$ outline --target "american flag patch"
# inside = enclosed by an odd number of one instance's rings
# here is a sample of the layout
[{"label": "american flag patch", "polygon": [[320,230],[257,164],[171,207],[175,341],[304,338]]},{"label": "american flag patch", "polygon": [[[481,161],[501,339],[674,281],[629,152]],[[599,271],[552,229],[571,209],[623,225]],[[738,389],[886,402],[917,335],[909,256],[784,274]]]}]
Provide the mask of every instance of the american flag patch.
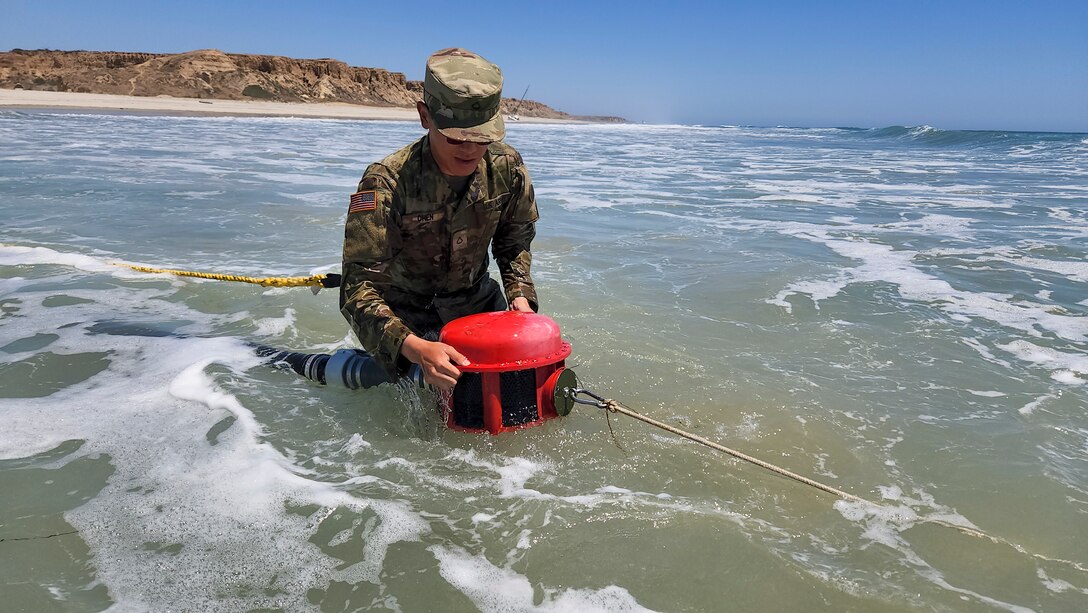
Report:
[{"label": "american flag patch", "polygon": [[374,190],[362,191],[351,194],[349,204],[348,214],[353,213],[376,210],[376,195]]}]

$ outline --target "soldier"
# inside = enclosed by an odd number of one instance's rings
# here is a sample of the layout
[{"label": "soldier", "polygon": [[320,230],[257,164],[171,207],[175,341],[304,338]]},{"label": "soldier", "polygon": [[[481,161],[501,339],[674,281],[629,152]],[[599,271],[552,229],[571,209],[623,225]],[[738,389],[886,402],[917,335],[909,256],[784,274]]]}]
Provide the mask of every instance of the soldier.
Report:
[{"label": "soldier", "polygon": [[[506,133],[500,110],[502,75],[498,67],[471,51],[453,48],[437,52],[427,60],[422,101],[416,104],[422,126],[428,132],[420,139],[367,168],[350,202],[346,221],[340,307],[371,359],[367,368],[372,384],[406,375],[412,363],[420,366],[425,381],[442,389],[452,388],[468,360],[451,346],[432,340],[444,324],[457,317],[497,310],[537,311],[537,299],[530,273],[530,247],[538,214],[531,180],[518,152],[500,141]],[[488,245],[500,270],[503,288],[488,274]]]}]

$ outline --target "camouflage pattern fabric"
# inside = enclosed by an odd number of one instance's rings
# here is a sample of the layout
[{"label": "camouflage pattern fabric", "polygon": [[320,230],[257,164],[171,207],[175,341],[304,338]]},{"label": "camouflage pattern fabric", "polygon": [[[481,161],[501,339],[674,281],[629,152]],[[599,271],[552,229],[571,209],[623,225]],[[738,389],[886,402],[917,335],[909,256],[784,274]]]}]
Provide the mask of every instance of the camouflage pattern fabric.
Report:
[{"label": "camouflage pattern fabric", "polygon": [[424,337],[458,316],[506,308],[500,292],[488,273],[488,245],[499,267],[506,300],[524,296],[536,311],[537,298],[530,272],[530,244],[534,236],[538,212],[531,180],[518,152],[502,142],[491,143],[461,197],[453,191],[433,160],[427,136],[367,168],[357,188],[366,198],[366,205],[350,207],[345,226],[340,307],[365,349],[381,363],[392,378],[403,373],[410,364],[399,354],[402,343],[411,332]]},{"label": "camouflage pattern fabric", "polygon": [[501,140],[505,135],[505,127],[500,109],[503,75],[499,67],[473,52],[458,48],[449,48],[437,52],[428,58],[425,71],[423,99],[438,130],[444,135],[453,139],[484,143]]}]

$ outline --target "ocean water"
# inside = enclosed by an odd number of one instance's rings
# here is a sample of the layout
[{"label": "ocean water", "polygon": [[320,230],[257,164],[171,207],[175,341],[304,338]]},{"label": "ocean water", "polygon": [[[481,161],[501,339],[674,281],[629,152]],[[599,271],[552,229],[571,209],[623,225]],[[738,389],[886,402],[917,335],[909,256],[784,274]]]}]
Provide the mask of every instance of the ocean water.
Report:
[{"label": "ocean water", "polygon": [[534,178],[541,213],[533,260],[542,305],[575,348],[570,360],[584,386],[659,419],[875,502],[837,503],[834,497],[631,420],[587,407],[538,428],[492,437],[444,431],[430,391],[392,384],[364,392],[325,388],[260,364],[246,343],[325,352],[352,344],[332,293],[136,274],[116,262],[256,276],[337,272],[347,198],[366,164],[415,139],[420,129],[408,123],[262,118],[207,118],[3,111],[0,118],[0,588],[4,611],[400,610],[761,611],[1083,611],[1088,598],[1088,135],[877,129],[512,125],[507,139],[523,153]]}]

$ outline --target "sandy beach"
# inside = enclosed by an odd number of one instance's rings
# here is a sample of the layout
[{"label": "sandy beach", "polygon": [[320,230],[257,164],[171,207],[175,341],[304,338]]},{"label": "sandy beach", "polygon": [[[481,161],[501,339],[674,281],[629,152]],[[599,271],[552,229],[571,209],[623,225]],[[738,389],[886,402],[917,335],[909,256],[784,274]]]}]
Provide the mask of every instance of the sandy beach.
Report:
[{"label": "sandy beach", "polygon": [[[289,103],[261,101],[214,100],[163,96],[149,97],[82,93],[0,89],[0,108],[17,109],[49,108],[54,109],[94,110],[181,115],[242,116],[272,116],[372,120],[415,121],[418,119],[415,109],[396,107],[378,107],[339,103]],[[527,123],[585,123],[580,121],[523,117],[519,121]]]}]

